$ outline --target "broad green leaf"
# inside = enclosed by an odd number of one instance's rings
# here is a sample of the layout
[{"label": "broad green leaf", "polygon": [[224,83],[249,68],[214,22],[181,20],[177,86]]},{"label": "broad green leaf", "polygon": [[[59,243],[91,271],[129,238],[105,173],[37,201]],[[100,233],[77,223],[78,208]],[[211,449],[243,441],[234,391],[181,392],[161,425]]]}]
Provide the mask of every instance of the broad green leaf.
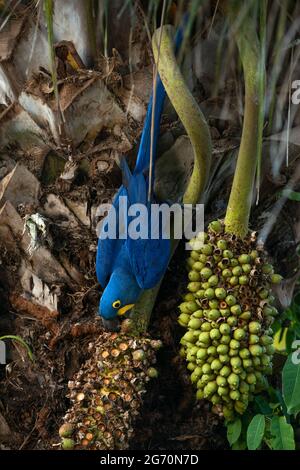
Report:
[{"label": "broad green leaf", "polygon": [[232,445],[239,439],[241,432],[242,428],[242,424],[240,418],[236,418],[234,421],[227,424],[227,438],[230,445]]},{"label": "broad green leaf", "polygon": [[300,409],[300,366],[299,359],[300,361],[300,356],[299,352],[295,351],[289,355],[284,366],[282,374],[283,388],[283,397],[289,414],[297,413]]},{"label": "broad green leaf", "polygon": [[295,450],[295,444],[293,427],[287,423],[285,416],[274,416],[272,419],[270,429],[272,435],[271,444],[273,450]]},{"label": "broad green leaf", "polygon": [[247,446],[249,450],[256,450],[260,445],[261,444],[265,429],[265,419],[264,415],[260,414],[256,414],[253,418],[250,423],[247,430]]}]

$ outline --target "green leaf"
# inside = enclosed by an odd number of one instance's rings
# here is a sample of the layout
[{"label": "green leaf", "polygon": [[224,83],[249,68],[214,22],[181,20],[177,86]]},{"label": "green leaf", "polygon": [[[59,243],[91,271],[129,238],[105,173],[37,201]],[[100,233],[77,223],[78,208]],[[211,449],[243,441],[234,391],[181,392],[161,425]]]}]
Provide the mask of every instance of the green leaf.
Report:
[{"label": "green leaf", "polygon": [[283,395],[284,401],[287,407],[287,410],[289,414],[297,413],[300,409],[300,363],[296,364],[298,363],[300,354],[296,351],[289,355],[284,366],[282,374],[283,388]]},{"label": "green leaf", "polygon": [[300,202],[300,192],[293,191],[288,189],[284,190],[283,190],[281,194],[284,197],[286,197],[291,200],[295,201]]},{"label": "green leaf", "polygon": [[295,450],[295,444],[293,427],[287,423],[285,416],[274,416],[272,419],[270,429],[272,435],[271,444],[273,450]]},{"label": "green leaf", "polygon": [[260,414],[256,414],[253,418],[250,423],[247,430],[247,445],[249,450],[255,450],[260,446],[262,439],[264,435],[265,427],[265,419],[264,415]]},{"label": "green leaf", "polygon": [[227,425],[227,437],[228,441],[231,446],[239,439],[241,433],[242,427],[241,419],[240,418],[236,418],[233,422],[229,422]]},{"label": "green leaf", "polygon": [[261,414],[267,415],[272,414],[272,410],[270,406],[268,401],[261,395],[257,395],[254,401],[257,406],[257,407]]}]

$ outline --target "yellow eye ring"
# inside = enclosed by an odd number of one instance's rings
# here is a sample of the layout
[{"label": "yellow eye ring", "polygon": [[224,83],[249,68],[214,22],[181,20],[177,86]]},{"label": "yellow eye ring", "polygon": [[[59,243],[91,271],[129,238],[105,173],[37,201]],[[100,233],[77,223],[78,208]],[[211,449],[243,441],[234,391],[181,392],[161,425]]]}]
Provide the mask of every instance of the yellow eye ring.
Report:
[{"label": "yellow eye ring", "polygon": [[121,301],[119,300],[117,300],[112,303],[112,307],[116,309],[119,309],[121,305]]}]

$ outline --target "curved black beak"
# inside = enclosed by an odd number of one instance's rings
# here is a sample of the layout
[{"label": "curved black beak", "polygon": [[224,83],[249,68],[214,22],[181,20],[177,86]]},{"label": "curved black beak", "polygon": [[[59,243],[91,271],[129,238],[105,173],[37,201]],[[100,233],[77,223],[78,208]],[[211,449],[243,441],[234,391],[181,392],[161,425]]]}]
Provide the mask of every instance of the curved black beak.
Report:
[{"label": "curved black beak", "polygon": [[120,327],[120,323],[118,318],[107,320],[109,319],[103,319],[105,318],[101,317],[103,326],[104,326],[105,330],[109,331],[113,331],[115,332],[119,331]]}]

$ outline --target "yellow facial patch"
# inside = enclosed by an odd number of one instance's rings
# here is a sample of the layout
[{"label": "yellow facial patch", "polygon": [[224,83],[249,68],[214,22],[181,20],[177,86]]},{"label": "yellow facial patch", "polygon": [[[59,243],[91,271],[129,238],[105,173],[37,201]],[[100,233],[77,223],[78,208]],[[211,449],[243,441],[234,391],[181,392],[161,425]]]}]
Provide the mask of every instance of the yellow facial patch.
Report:
[{"label": "yellow facial patch", "polygon": [[134,307],[135,304],[129,304],[127,305],[126,305],[119,309],[117,313],[119,315],[123,315],[129,310]]}]

